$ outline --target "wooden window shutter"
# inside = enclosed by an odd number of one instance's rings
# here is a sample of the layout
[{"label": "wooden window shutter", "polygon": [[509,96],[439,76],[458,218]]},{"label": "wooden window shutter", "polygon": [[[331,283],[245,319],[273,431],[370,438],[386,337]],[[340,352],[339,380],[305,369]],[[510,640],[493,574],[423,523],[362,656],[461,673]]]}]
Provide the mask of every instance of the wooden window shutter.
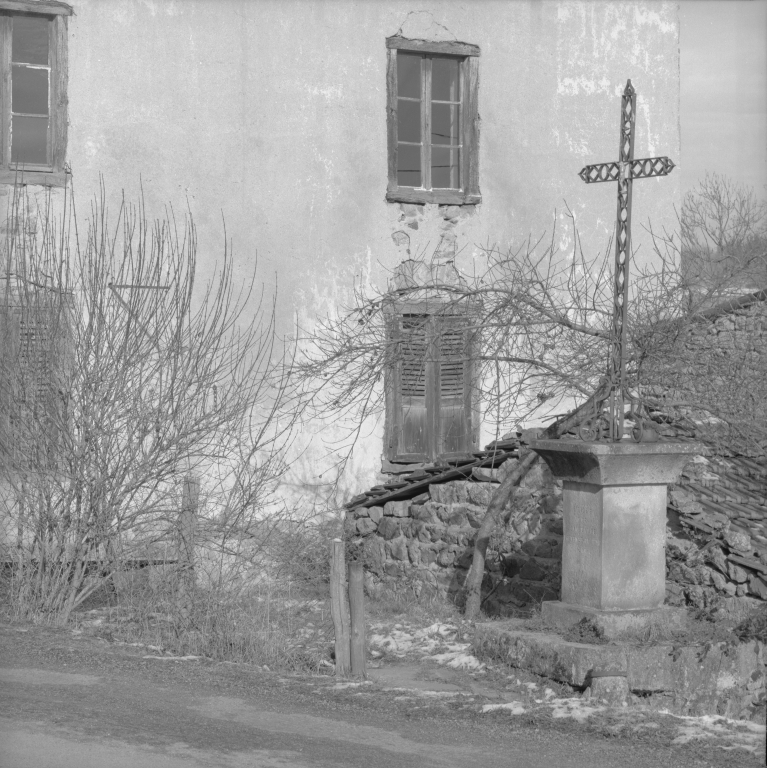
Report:
[{"label": "wooden window shutter", "polygon": [[438,378],[439,384],[437,410],[437,453],[441,456],[471,451],[470,426],[471,413],[467,409],[467,389],[471,388],[466,376],[469,365],[469,361],[466,318],[459,316],[435,316],[434,320],[438,350]]},{"label": "wooden window shutter", "polygon": [[389,318],[388,334],[392,348],[392,358],[387,375],[386,453],[389,460],[395,462],[414,462],[435,461],[438,457],[461,455],[476,450],[477,425],[474,418],[472,386],[473,356],[468,320],[464,315],[403,314]]},{"label": "wooden window shutter", "polygon": [[390,332],[394,342],[393,352],[395,359],[391,379],[391,396],[392,413],[387,412],[389,455],[393,461],[412,462],[428,461],[431,456],[431,437],[429,427],[429,414],[431,410],[433,366],[428,364],[429,350],[429,318],[425,315],[399,315],[390,320]]}]

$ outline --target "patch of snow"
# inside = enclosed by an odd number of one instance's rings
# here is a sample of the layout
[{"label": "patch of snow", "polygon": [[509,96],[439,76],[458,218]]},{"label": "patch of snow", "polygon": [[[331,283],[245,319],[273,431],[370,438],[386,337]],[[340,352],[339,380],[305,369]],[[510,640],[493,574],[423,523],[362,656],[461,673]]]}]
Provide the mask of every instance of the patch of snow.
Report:
[{"label": "patch of snow", "polygon": [[165,660],[176,661],[199,660],[204,657],[196,655],[176,656],[166,656],[150,655],[146,655],[141,658],[146,659]]},{"label": "patch of snow", "polygon": [[605,710],[606,706],[589,704],[587,701],[581,698],[562,698],[550,700],[551,711],[552,717],[557,719],[566,718],[571,718],[580,723],[584,722],[592,715],[598,712]]},{"label": "patch of snow", "polygon": [[487,704],[482,707],[481,712],[484,713],[501,710],[508,710],[513,715],[518,715],[523,714],[527,711],[521,702],[514,701],[502,704]]},{"label": "patch of snow", "polygon": [[476,657],[466,651],[470,646],[469,643],[448,645],[449,651],[442,653],[428,656],[427,658],[434,661],[439,664],[443,664],[454,669],[472,669],[477,670],[482,669],[486,666],[479,661]]},{"label": "patch of snow", "polygon": [[663,709],[662,714],[667,714],[679,720],[685,721],[678,728],[679,735],[671,742],[677,744],[684,744],[694,740],[717,739],[727,738],[731,743],[730,748],[739,748],[755,753],[763,747],[767,733],[767,728],[762,725],[748,721],[735,720],[715,715],[707,715],[696,717],[675,715]]},{"label": "patch of snow", "polygon": [[366,681],[337,683],[332,686],[332,689],[337,690],[346,689],[354,687],[358,687],[364,685],[368,685],[372,684],[372,681]]}]

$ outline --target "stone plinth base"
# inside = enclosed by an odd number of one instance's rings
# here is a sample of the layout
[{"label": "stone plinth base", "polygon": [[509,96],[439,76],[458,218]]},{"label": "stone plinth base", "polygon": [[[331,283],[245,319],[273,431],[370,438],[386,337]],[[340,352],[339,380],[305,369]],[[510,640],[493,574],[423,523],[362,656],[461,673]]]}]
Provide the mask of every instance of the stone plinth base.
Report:
[{"label": "stone plinth base", "polygon": [[601,644],[568,641],[555,634],[527,629],[524,620],[510,620],[476,624],[472,650],[478,659],[504,664],[583,689],[589,687],[595,698],[619,697],[625,686],[615,677],[624,677],[629,690],[640,698],[631,701],[642,708],[669,710],[677,714],[700,716],[706,714],[742,719],[756,718],[762,724],[767,645],[755,640],[734,645],[726,642],[712,643],[704,648],[699,644],[686,645],[666,640],[652,643],[620,642]]},{"label": "stone plinth base", "polygon": [[662,606],[654,609],[605,611],[587,606],[569,604],[558,601],[547,601],[542,603],[541,616],[545,623],[553,627],[568,628],[578,623],[585,618],[591,620],[595,626],[599,628],[606,639],[614,639],[643,632],[654,625],[660,625],[665,629],[683,629],[685,624],[686,611],[683,607]]}]

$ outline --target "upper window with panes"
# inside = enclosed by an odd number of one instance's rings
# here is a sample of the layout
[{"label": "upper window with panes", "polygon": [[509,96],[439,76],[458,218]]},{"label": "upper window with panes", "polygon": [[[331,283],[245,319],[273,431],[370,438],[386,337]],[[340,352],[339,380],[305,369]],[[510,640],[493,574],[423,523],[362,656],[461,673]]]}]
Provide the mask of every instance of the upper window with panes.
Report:
[{"label": "upper window with panes", "polygon": [[389,56],[388,71],[388,137],[389,167],[388,200],[414,203],[473,204],[480,202],[478,178],[477,47],[463,43],[444,42],[432,43],[395,37],[387,39]]},{"label": "upper window with panes", "polygon": [[0,0],[0,64],[3,76],[0,82],[1,125],[0,130],[1,146],[0,183],[24,183],[58,185],[65,183],[66,115],[66,20],[72,9],[62,3],[21,0]]}]

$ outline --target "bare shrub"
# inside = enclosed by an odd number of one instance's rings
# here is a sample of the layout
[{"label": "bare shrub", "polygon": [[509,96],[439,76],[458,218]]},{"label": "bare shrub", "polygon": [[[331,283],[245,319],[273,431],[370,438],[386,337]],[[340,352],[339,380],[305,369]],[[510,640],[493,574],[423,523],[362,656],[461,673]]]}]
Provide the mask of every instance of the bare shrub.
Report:
[{"label": "bare shrub", "polygon": [[[85,216],[78,214],[71,198],[36,206],[18,186],[13,197],[4,252],[5,279],[0,304],[4,372],[0,385],[0,435],[2,559],[10,564],[10,601],[17,616],[63,623],[92,594],[139,564],[186,562],[165,572],[161,589],[176,591],[176,604],[193,601],[187,586],[196,584],[192,551],[215,553],[208,563],[212,585],[229,584],[234,602],[262,555],[256,550],[265,530],[293,517],[274,496],[295,416],[282,410],[290,356],[280,349],[274,332],[274,304],[253,276],[240,287],[234,285],[232,256],[225,241],[212,282],[202,287],[196,283],[197,235],[190,212],[178,219],[169,207],[161,218],[151,219],[141,200],[135,206],[123,200],[110,215],[103,186]],[[184,488],[199,483],[194,540],[185,556],[178,517]]]}]

